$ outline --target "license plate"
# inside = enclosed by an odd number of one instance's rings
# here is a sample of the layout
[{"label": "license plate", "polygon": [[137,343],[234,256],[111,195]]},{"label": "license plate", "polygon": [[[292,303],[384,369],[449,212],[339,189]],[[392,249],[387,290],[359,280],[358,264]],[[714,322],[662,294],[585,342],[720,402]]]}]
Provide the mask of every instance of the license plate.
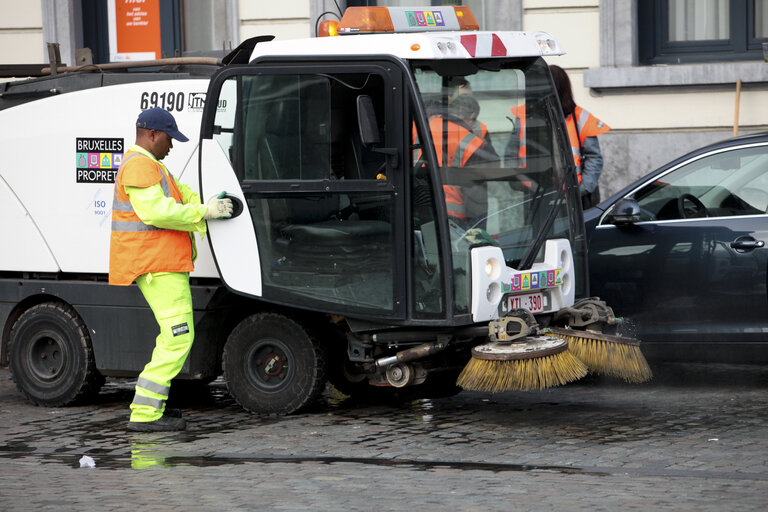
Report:
[{"label": "license plate", "polygon": [[509,295],[507,298],[507,311],[511,311],[517,309],[526,309],[532,313],[536,313],[543,312],[548,306],[548,296],[541,292],[536,293],[516,295]]}]

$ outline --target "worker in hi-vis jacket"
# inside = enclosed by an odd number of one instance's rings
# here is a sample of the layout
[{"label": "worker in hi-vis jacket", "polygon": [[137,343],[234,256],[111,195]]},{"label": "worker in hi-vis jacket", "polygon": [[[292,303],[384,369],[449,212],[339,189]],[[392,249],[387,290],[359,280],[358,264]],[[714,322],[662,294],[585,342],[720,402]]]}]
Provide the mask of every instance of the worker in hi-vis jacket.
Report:
[{"label": "worker in hi-vis jacket", "polygon": [[153,312],[160,328],[151,359],[137,380],[128,428],[137,431],[164,431],[185,429],[186,423],[178,410],[166,409],[165,403],[169,395],[171,381],[180,371],[192,346],[194,335],[193,309],[189,279],[197,253],[193,233],[206,234],[207,220],[231,218],[233,209],[232,201],[222,193],[203,205],[198,194],[186,185],[180,185],[161,161],[173,146],[173,140],[185,143],[189,139],[179,131],[174,117],[163,108],[151,108],[140,113],[136,123],[136,142],[125,153],[115,181],[110,248],[109,284],[127,286],[135,281]]}]

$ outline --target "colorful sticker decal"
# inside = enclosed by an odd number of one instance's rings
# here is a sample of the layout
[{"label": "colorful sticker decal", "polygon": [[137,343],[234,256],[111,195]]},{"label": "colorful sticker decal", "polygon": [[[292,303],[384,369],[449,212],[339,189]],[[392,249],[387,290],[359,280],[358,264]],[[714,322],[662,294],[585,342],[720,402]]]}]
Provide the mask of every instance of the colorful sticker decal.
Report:
[{"label": "colorful sticker decal", "polygon": [[532,289],[540,289],[562,285],[561,274],[561,268],[554,270],[550,270],[527,273],[514,274],[509,283],[501,283],[502,293],[506,293]]},{"label": "colorful sticker decal", "polygon": [[409,27],[423,27],[428,26],[432,27],[439,26],[446,26],[441,11],[406,11],[406,15]]},{"label": "colorful sticker decal", "polygon": [[114,183],[117,171],[121,163],[124,150],[124,138],[76,138],[76,153],[75,157],[76,169],[76,183]]}]

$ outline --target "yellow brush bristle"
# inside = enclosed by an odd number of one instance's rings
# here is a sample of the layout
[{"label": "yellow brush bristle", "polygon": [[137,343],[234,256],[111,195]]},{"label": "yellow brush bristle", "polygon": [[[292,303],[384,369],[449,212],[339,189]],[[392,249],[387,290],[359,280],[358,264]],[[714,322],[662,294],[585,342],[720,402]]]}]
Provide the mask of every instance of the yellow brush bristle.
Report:
[{"label": "yellow brush bristle", "polygon": [[569,351],[565,350],[559,353],[542,357],[525,359],[501,360],[491,360],[472,358],[462,371],[457,381],[457,385],[467,390],[491,392],[500,392],[514,390],[537,390],[565,384],[579,379],[585,376],[587,372],[587,367]]},{"label": "yellow brush bristle", "polygon": [[630,383],[641,383],[652,379],[652,372],[639,347],[640,346],[586,338],[575,335],[563,336],[569,343],[569,348],[575,356],[585,363],[591,372],[621,378]]}]

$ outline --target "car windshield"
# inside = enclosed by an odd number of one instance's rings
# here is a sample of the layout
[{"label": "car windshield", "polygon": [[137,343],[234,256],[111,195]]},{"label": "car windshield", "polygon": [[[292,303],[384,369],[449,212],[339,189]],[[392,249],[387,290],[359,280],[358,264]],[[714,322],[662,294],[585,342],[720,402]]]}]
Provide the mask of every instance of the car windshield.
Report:
[{"label": "car windshield", "polygon": [[[469,246],[477,241],[488,240],[502,247],[508,266],[517,267],[541,232],[546,231],[547,237],[574,240],[573,230],[581,231],[570,215],[566,195],[566,156],[558,112],[560,107],[544,60],[531,58],[471,62],[471,66],[464,64],[458,69],[447,72],[450,64],[423,63],[415,66],[414,73],[428,119],[429,135],[434,147],[449,218],[454,266],[454,279],[467,274]],[[414,157],[416,167],[426,156],[417,148]]]}]

